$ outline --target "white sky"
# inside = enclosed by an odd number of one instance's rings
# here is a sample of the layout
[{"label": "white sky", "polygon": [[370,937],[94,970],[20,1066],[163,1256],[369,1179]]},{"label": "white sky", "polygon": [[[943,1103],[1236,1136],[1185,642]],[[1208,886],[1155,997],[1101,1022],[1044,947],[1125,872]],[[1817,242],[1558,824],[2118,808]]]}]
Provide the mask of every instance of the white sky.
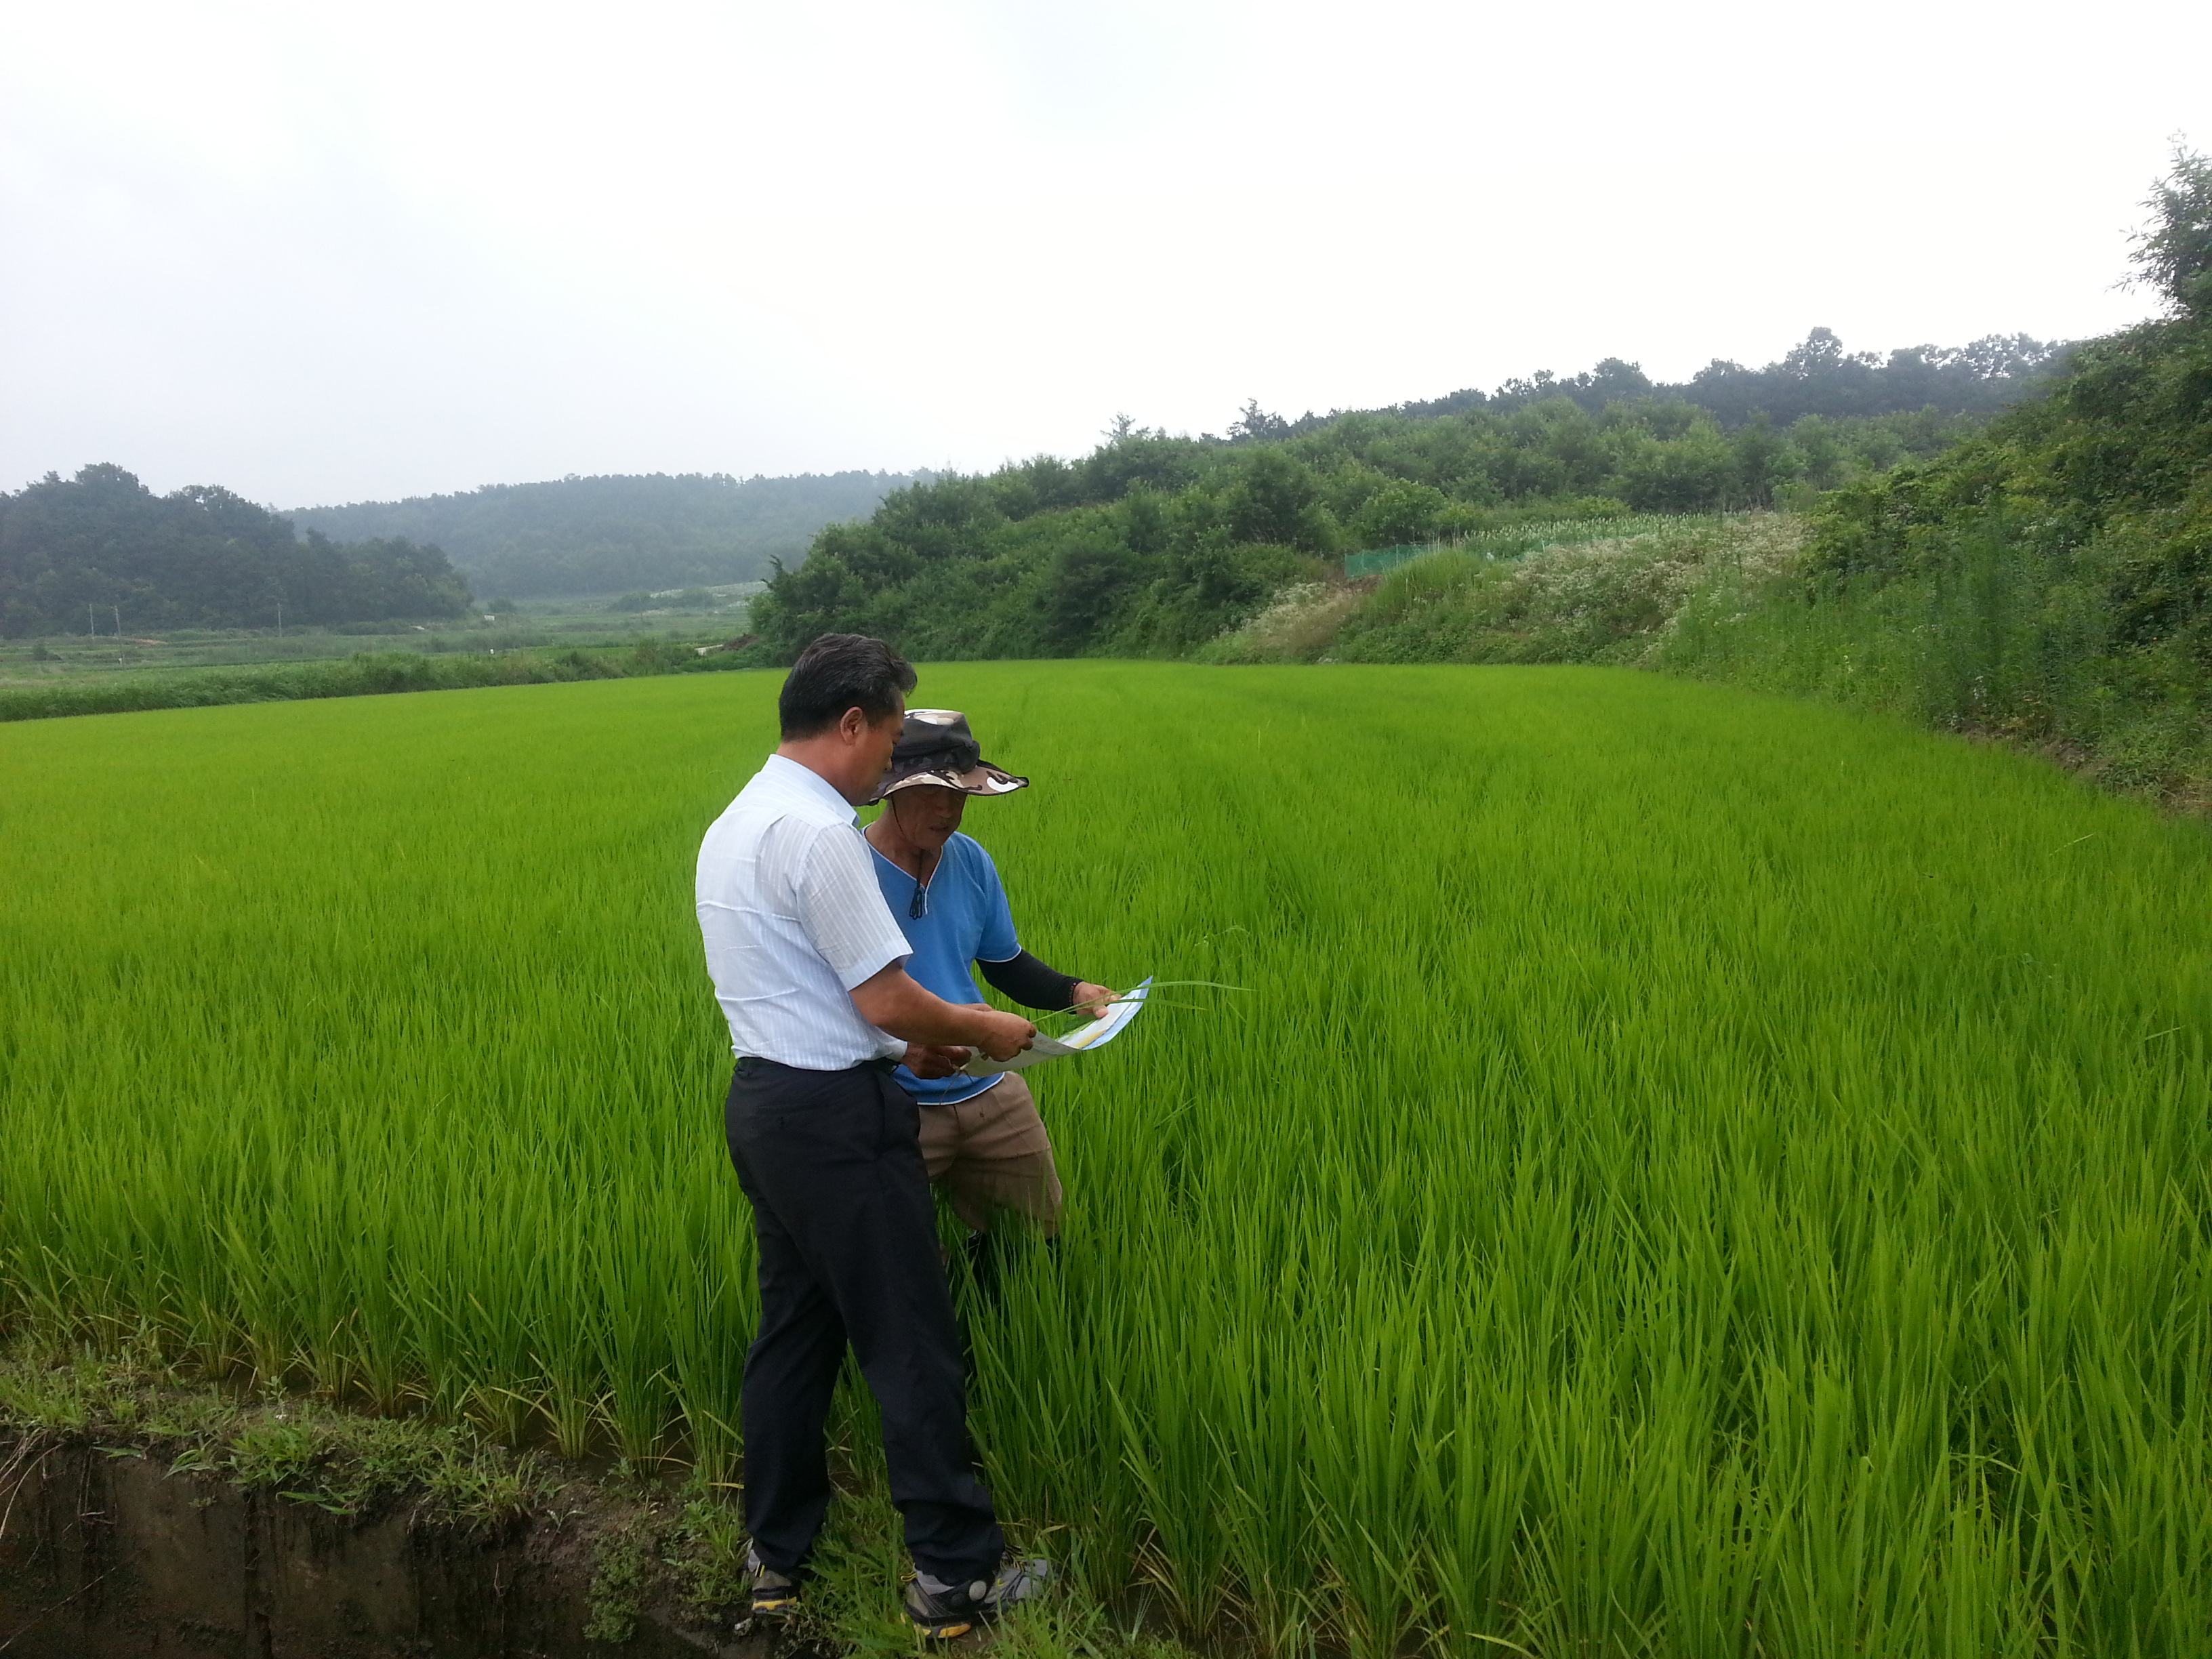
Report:
[{"label": "white sky", "polygon": [[0,488],[112,459],[160,489],[212,482],[287,507],[587,472],[988,466],[1034,452],[1082,453],[1118,410],[1174,430],[1224,429],[1248,396],[1284,413],[1395,402],[1619,354],[1674,379],[1719,356],[1765,363],[1820,323],[1859,350],[2011,331],[2078,337],[2144,315],[2147,298],[2115,289],[2143,198],[2176,134],[2212,149],[2212,5],[2137,0],[2098,5],[1878,0],[1849,9],[1717,1],[1454,5],[1390,0],[1326,8],[1295,0],[816,0],[807,4],[386,0],[377,6],[246,0],[0,0]]}]

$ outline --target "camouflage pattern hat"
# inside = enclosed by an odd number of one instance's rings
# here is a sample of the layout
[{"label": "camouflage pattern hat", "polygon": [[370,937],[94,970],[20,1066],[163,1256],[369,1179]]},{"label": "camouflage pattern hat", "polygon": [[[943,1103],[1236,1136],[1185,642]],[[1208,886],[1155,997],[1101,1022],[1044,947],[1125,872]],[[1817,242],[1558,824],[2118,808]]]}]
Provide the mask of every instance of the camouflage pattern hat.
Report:
[{"label": "camouflage pattern hat", "polygon": [[963,712],[945,709],[908,709],[894,751],[890,768],[873,799],[879,802],[899,789],[923,786],[952,788],[971,795],[1001,795],[1028,787],[1028,778],[1012,775],[984,761]]}]

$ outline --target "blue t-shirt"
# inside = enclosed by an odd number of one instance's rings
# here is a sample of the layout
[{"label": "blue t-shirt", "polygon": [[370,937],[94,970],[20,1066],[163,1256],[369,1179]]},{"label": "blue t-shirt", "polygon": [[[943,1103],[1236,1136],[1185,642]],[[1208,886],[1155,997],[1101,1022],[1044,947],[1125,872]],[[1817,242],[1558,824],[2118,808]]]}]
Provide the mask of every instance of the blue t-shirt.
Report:
[{"label": "blue t-shirt", "polygon": [[[978,842],[957,831],[948,841],[927,883],[927,915],[911,916],[916,879],[871,847],[873,866],[884,897],[913,951],[905,969],[922,987],[946,1001],[966,1004],[984,1000],[970,971],[975,960],[1001,962],[1018,955],[1019,948],[1007,901],[993,861]],[[954,1103],[974,1097],[1000,1079],[961,1075],[925,1081],[901,1065],[894,1074],[898,1084],[924,1105]]]}]

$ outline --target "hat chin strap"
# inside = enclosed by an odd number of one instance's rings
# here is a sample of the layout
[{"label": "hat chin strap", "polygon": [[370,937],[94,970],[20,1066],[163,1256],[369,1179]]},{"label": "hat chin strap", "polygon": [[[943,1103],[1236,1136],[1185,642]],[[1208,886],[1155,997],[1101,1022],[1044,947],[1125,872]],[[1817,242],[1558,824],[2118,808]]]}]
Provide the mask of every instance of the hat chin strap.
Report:
[{"label": "hat chin strap", "polygon": [[915,876],[917,902],[925,891],[931,870],[933,856],[932,850],[922,846],[905,828],[902,816],[896,805],[897,795],[894,793],[885,798],[884,805],[896,821],[901,838],[915,850],[919,869]]},{"label": "hat chin strap", "polygon": [[885,797],[884,805],[892,811],[901,838],[909,846],[914,848],[926,869],[933,855],[932,850],[923,846],[905,826],[902,813],[897,806],[898,792]]}]

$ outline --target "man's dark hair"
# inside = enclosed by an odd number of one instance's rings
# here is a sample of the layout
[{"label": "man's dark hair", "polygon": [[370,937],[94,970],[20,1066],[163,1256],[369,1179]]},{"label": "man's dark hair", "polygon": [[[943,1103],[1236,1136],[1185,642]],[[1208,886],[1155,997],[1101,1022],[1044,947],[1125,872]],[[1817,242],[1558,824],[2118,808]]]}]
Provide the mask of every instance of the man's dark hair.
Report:
[{"label": "man's dark hair", "polygon": [[848,709],[860,708],[872,725],[896,714],[902,694],[913,690],[918,679],[913,666],[881,640],[858,635],[832,634],[817,637],[801,652],[781,690],[779,707],[781,736],[786,741],[811,738],[836,726]]}]

